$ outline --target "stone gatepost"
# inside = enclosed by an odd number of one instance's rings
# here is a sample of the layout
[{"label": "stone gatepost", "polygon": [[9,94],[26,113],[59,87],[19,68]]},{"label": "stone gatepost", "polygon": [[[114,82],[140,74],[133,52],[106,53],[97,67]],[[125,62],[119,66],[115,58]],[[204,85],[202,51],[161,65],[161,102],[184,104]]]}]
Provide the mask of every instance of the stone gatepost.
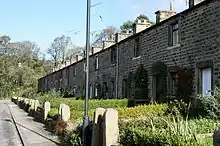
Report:
[{"label": "stone gatepost", "polygon": [[103,123],[103,145],[101,146],[108,146],[117,145],[119,141],[118,142],[119,138],[119,134],[118,121],[118,111],[113,109],[106,109],[105,114],[104,112]]},{"label": "stone gatepost", "polygon": [[18,101],[17,105],[20,106],[21,98],[22,97],[18,97]]},{"label": "stone gatepost", "polygon": [[34,100],[32,99],[31,98],[30,103],[29,112],[32,110],[34,110]]},{"label": "stone gatepost", "polygon": [[37,111],[37,109],[40,105],[39,101],[37,100],[35,100],[34,103],[34,111]]},{"label": "stone gatepost", "polygon": [[92,146],[102,146],[103,142],[103,127],[101,126],[103,118],[104,112],[105,114],[105,109],[103,108],[99,108],[95,109],[93,120],[92,138]]},{"label": "stone gatepost", "polygon": [[63,106],[64,106],[66,105],[62,103],[61,105],[60,103],[58,114],[61,115],[62,114],[62,110]]},{"label": "stone gatepost", "polygon": [[50,110],[51,110],[50,103],[51,102],[46,101],[44,104],[44,119],[45,121],[47,117]]},{"label": "stone gatepost", "polygon": [[69,106],[64,104],[61,109],[61,119],[66,122],[70,119],[70,107]]}]

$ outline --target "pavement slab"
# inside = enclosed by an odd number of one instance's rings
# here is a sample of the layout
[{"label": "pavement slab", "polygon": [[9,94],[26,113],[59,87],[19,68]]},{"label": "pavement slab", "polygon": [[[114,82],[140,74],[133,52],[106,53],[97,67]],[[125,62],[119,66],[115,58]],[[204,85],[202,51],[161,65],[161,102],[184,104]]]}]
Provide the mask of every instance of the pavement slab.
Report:
[{"label": "pavement slab", "polygon": [[7,105],[10,102],[8,101],[0,100],[0,145],[3,146],[22,146],[22,144],[17,131],[12,119],[11,114]]},{"label": "pavement slab", "polygon": [[[56,146],[59,144],[59,140],[57,136],[45,130],[44,125],[45,124],[34,121],[33,117],[28,116],[28,112],[27,114],[23,109],[21,109],[16,105],[13,103],[8,101],[7,103],[6,103],[11,111],[12,114],[17,126],[20,133],[25,146]],[[1,102],[0,104],[0,109],[1,107]],[[0,136],[1,138],[1,134],[0,133]],[[4,129],[2,130],[3,132],[4,130]],[[3,146],[2,143],[1,146]],[[11,145],[9,146],[14,146],[12,145]],[[1,112],[0,114],[2,114]],[[0,132],[1,133],[1,129]],[[18,146],[17,144],[16,146]]]}]

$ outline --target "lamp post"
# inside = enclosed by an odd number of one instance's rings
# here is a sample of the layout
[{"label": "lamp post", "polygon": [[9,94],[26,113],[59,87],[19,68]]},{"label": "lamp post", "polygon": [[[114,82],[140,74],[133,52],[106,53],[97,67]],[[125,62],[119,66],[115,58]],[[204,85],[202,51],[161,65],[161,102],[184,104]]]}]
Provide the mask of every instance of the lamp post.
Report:
[{"label": "lamp post", "polygon": [[[19,72],[19,86],[21,87],[22,80],[22,76]],[[19,69],[20,71],[21,65],[20,61],[18,64]]]},{"label": "lamp post", "polygon": [[90,14],[91,4],[91,0],[87,0],[87,8],[86,25],[86,93],[84,110],[85,110],[84,116],[83,131],[83,146],[87,146],[89,145],[88,140],[88,132],[87,134],[89,122],[88,111],[88,98],[89,92],[88,94],[89,90],[89,57],[90,41]]}]

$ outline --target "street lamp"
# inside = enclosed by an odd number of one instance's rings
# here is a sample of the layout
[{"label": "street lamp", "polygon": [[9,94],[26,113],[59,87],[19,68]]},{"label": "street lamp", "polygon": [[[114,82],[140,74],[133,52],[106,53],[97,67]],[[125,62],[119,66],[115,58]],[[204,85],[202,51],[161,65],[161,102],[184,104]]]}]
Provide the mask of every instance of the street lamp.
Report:
[{"label": "street lamp", "polygon": [[88,129],[89,122],[88,111],[88,96],[89,92],[88,94],[89,86],[89,57],[90,41],[90,14],[91,4],[91,0],[87,0],[87,9],[86,26],[86,93],[84,110],[85,110],[84,116],[83,131],[83,146],[87,146],[89,145],[88,136],[88,131],[87,133]]},{"label": "street lamp", "polygon": [[[21,87],[22,80],[22,76],[19,72],[19,86]],[[18,64],[19,69],[20,71],[21,65],[20,61]]]}]

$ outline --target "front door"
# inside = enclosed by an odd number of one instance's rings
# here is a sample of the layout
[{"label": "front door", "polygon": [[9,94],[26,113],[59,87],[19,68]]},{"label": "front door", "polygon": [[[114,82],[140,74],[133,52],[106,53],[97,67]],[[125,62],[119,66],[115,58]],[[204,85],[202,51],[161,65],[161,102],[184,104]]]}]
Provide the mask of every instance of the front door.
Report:
[{"label": "front door", "polygon": [[153,96],[156,101],[162,101],[166,96],[166,87],[167,89],[166,84],[166,78],[162,76],[164,75],[156,75],[154,76],[153,77]]}]

